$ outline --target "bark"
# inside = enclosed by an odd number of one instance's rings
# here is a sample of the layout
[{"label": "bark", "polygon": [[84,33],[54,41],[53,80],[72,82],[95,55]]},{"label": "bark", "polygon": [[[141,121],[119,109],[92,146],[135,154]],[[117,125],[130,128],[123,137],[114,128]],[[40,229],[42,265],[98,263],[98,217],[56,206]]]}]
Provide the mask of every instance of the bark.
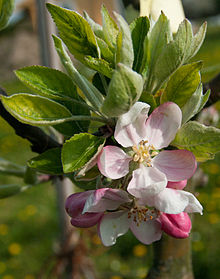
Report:
[{"label": "bark", "polygon": [[154,243],[154,258],[153,265],[146,279],[193,279],[194,277],[192,269],[191,251],[191,247],[190,238],[182,239],[176,239],[164,234],[160,241]]}]

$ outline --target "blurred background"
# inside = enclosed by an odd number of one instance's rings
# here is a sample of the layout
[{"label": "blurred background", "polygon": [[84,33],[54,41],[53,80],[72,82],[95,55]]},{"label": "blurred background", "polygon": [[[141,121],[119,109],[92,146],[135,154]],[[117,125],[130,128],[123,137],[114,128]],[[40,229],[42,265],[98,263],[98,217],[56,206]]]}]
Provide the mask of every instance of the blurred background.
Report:
[{"label": "blurred background", "polygon": [[[94,228],[86,230],[75,230],[74,235],[76,244],[73,254],[69,255],[69,250],[64,248],[60,250],[59,243],[62,230],[59,223],[56,191],[51,183],[43,183],[11,198],[0,200],[0,279],[29,279],[64,278],[61,274],[70,256],[75,268],[75,278],[126,279],[131,278],[136,279],[145,278],[150,266],[152,258],[152,247],[142,245],[129,233],[119,239],[114,247],[108,248],[103,247]],[[57,32],[44,8],[45,0],[17,0],[14,14],[7,29],[0,32],[0,86],[5,89],[8,94],[19,92],[31,92],[14,77],[13,70],[26,66],[37,65],[60,67],[47,34]],[[201,164],[194,181],[198,186],[196,190],[196,195],[204,207],[204,216],[194,215],[193,230],[191,234],[192,244],[193,264],[196,279],[220,279],[219,257],[220,253],[220,154],[214,160]],[[220,108],[219,94],[220,88],[220,0],[182,0],[186,17],[192,21],[195,29],[204,21],[208,21],[208,32],[202,48],[193,60],[203,60],[202,80],[206,83],[205,87],[213,89],[210,105],[198,117],[199,121],[207,125],[213,125],[220,128],[219,112]],[[139,1],[119,0],[98,1],[90,0],[69,0],[61,1],[47,1],[71,9],[77,9],[80,13],[85,9],[94,20],[101,23],[99,10],[103,1],[110,10],[117,10],[130,22],[139,15]],[[29,158],[36,156],[30,150],[28,141],[19,138],[5,121],[0,118],[0,156],[19,164],[24,165]],[[19,178],[4,176],[0,173],[0,184],[17,183]]]}]

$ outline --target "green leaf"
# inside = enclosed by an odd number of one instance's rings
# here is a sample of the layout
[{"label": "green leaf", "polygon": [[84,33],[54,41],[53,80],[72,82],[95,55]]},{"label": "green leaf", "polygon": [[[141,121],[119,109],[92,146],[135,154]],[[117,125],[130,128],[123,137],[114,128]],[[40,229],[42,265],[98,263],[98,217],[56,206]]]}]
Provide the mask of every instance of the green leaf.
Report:
[{"label": "green leaf", "polygon": [[0,185],[0,199],[6,198],[17,194],[20,192],[21,188],[19,185],[13,184],[9,184],[7,185]]},{"label": "green leaf", "polygon": [[[178,30],[173,40],[168,43],[162,50],[161,53],[159,53],[149,80],[147,88],[148,91],[154,93],[166,82],[170,75],[172,75],[179,67],[188,62],[191,57],[197,52],[202,42],[204,37],[197,34],[193,38],[192,27],[189,21],[186,18],[180,25]],[[199,43],[199,38],[201,40]]]},{"label": "green leaf", "polygon": [[9,19],[13,12],[14,6],[14,0],[0,0],[0,30],[4,29],[7,26]]},{"label": "green leaf", "polygon": [[88,22],[81,16],[77,13],[60,7],[49,3],[46,3],[47,7],[59,31],[60,36],[63,41],[66,45],[71,53],[79,60],[84,63],[84,56],[89,55],[93,57],[99,57],[99,51],[95,36]]},{"label": "green leaf", "polygon": [[67,71],[69,75],[75,84],[80,88],[87,99],[93,106],[96,111],[100,111],[99,110],[103,103],[103,97],[101,93],[84,77],[79,73],[73,65],[71,60],[67,53],[63,47],[62,42],[58,37],[54,36],[53,35],[54,44],[63,65]]},{"label": "green leaf", "polygon": [[120,31],[117,40],[117,49],[116,60],[116,64],[121,63],[131,68],[132,68],[134,57],[133,45],[131,36],[131,32],[129,26],[122,16],[116,13],[114,13],[120,26]]},{"label": "green leaf", "polygon": [[62,151],[62,161],[64,173],[67,173],[75,171],[85,166],[96,154],[100,145],[102,145],[105,140],[105,139],[89,134],[85,133],[80,133],[82,134],[77,134],[72,137],[71,139],[66,141],[63,146]]},{"label": "green leaf", "polygon": [[0,158],[0,174],[8,175],[12,175],[18,177],[22,177],[23,179],[25,172],[25,167],[23,166],[21,166],[9,161],[2,158]]},{"label": "green leaf", "polygon": [[130,26],[132,39],[134,52],[134,59],[133,68],[136,72],[141,73],[142,73],[143,69],[146,65],[145,66],[144,51],[144,44],[150,27],[150,23],[148,18],[146,17],[139,17],[132,22]]},{"label": "green leaf", "polygon": [[176,135],[174,141],[170,144],[180,149],[185,149],[191,151],[195,156],[197,161],[202,162],[214,158],[215,153],[220,152],[220,129],[213,127],[208,127],[199,123],[194,121],[190,121],[182,126]]},{"label": "green leaf", "polygon": [[161,97],[161,103],[164,103],[168,101],[171,101],[175,103],[181,108],[185,105],[185,104],[191,97],[198,87],[201,81],[200,70],[202,66],[202,62],[197,62],[191,64],[185,65],[181,67],[173,74],[169,80],[165,89]]},{"label": "green leaf", "polygon": [[123,64],[118,64],[109,85],[108,90],[107,96],[103,105],[102,110],[107,116],[115,117],[120,115],[128,111],[131,107],[139,98],[142,92],[143,88],[143,81],[142,76],[137,73]]},{"label": "green leaf", "polygon": [[60,71],[53,69],[41,66],[32,66],[30,67],[26,67],[15,71],[17,77],[27,86],[38,93],[40,95],[56,100],[70,100],[75,98],[76,94],[76,88],[71,79],[65,74]]},{"label": "green leaf", "polygon": [[94,58],[90,56],[86,56],[85,58],[86,62],[87,65],[94,70],[95,70],[104,75],[110,78],[111,78],[113,73],[113,69],[111,68],[109,63],[106,61],[102,59],[98,58]]},{"label": "green leaf", "polygon": [[207,27],[207,22],[204,22],[198,31],[194,36],[192,40],[191,48],[190,48],[188,60],[195,56],[199,50],[201,46],[202,45],[205,38]]},{"label": "green leaf", "polygon": [[33,158],[28,161],[28,166],[38,171],[43,173],[55,175],[59,175],[63,174],[63,171],[61,159],[61,148],[52,148],[41,154],[40,155]]},{"label": "green leaf", "polygon": [[86,11],[84,11],[83,14],[85,18],[90,25],[95,35],[99,38],[103,40],[104,40],[104,36],[102,28],[102,26],[97,23],[90,18]]},{"label": "green leaf", "polygon": [[101,57],[110,63],[112,64],[110,65],[114,65],[114,54],[110,49],[106,42],[103,40],[99,38],[95,38],[97,39],[97,42],[101,52]]},{"label": "green leaf", "polygon": [[105,40],[113,51],[116,45],[117,38],[118,32],[118,27],[116,23],[110,16],[108,12],[108,11],[104,5],[102,5],[101,14],[102,14],[102,18],[103,32]]},{"label": "green leaf", "polygon": [[[16,74],[19,79],[29,87],[40,95],[44,96],[48,98],[56,101],[63,105],[69,109],[71,113],[78,115],[90,115],[89,107],[78,94],[75,86],[70,78],[65,74],[60,71],[40,66],[30,66],[32,67],[27,67],[17,70]],[[56,128],[64,134],[72,136],[74,133],[79,132],[79,127],[83,127],[80,131],[87,131],[89,125],[89,121],[78,121],[76,122],[62,124],[62,127],[56,126]]]},{"label": "green leaf", "polygon": [[159,56],[164,48],[165,47],[166,47],[168,42],[171,41],[172,37],[172,33],[171,33],[169,21],[166,16],[162,13],[161,14],[159,18],[148,35],[148,37],[145,42],[144,53],[144,58],[147,59],[147,63],[149,71],[148,76],[147,83],[146,87],[147,91],[151,92],[152,85],[154,77],[154,68]]},{"label": "green leaf", "polygon": [[2,96],[2,102],[5,108],[16,118],[25,123],[39,125],[54,125],[62,123],[66,121],[70,121],[72,116],[69,110],[68,110],[63,106],[55,102],[44,97],[22,93],[18,94],[15,94],[11,96],[7,97]]},{"label": "green leaf", "polygon": [[203,96],[203,91],[202,84],[200,84],[200,85],[191,97],[181,109],[182,111],[182,124],[186,123],[189,120],[198,113],[199,113],[206,103],[207,102],[210,95],[210,90],[208,90]]}]

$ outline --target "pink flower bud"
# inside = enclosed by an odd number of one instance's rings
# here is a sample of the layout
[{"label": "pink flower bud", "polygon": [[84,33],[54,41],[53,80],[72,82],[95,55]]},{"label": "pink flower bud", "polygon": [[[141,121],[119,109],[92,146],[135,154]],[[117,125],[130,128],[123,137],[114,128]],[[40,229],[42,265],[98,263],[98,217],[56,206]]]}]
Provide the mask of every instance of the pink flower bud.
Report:
[{"label": "pink flower bud", "polygon": [[67,198],[65,206],[67,213],[70,215],[71,219],[71,224],[74,226],[83,228],[87,228],[93,226],[98,223],[98,222],[103,215],[104,214],[103,212],[97,213],[88,213],[82,214],[83,209],[86,201],[87,199],[94,191],[90,191],[82,192],[73,194]]},{"label": "pink flower bud", "polygon": [[191,221],[188,214],[185,212],[183,212],[179,214],[169,214],[163,213],[160,215],[161,229],[167,234],[176,238],[187,238],[189,235],[192,225],[191,226]]},{"label": "pink flower bud", "polygon": [[187,180],[184,180],[175,182],[168,181],[167,188],[171,188],[179,190],[181,190],[186,186],[187,182]]}]

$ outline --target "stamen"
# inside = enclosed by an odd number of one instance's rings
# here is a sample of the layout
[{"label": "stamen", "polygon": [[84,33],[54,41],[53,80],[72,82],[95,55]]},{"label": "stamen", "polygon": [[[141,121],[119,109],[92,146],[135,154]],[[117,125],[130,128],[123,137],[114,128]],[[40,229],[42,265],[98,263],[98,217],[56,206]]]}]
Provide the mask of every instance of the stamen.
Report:
[{"label": "stamen", "polygon": [[128,213],[128,218],[130,219],[132,215],[133,222],[134,221],[138,227],[141,223],[141,222],[145,222],[149,220],[152,220],[158,217],[160,213],[157,209],[149,210],[148,208],[141,206],[134,206]]}]

